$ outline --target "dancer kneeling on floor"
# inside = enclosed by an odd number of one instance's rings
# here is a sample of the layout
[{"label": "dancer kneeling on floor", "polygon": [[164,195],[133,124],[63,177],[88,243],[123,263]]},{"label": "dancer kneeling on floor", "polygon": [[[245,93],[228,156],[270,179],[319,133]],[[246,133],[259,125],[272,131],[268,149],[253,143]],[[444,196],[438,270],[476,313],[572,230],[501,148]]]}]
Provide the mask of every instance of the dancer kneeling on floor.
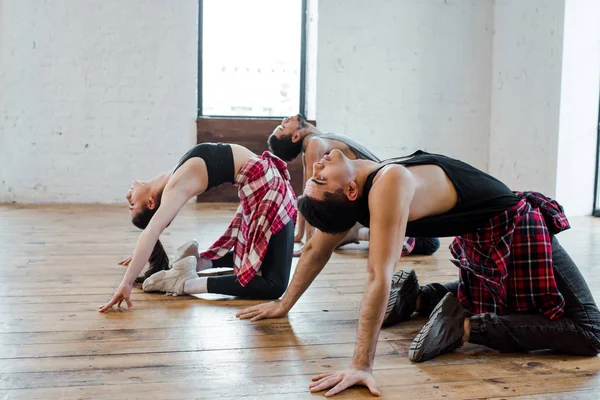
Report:
[{"label": "dancer kneeling on floor", "polygon": [[[413,312],[430,313],[429,320],[413,341],[407,354],[413,362],[422,362],[459,348],[467,341],[510,352],[549,349],[575,355],[594,356],[600,352],[600,313],[585,281],[574,263],[554,236],[570,226],[561,206],[553,200],[534,192],[514,193],[500,181],[465,163],[445,156],[418,152],[410,156],[381,163],[348,159],[338,150],[314,164],[314,173],[298,203],[299,210],[310,224],[318,229],[301,256],[288,290],[281,301],[250,307],[237,313],[240,318],[263,319],[283,316],[288,312],[324,266],[335,247],[357,221],[371,229],[367,282],[360,310],[357,339],[352,364],[344,371],[316,376],[311,386],[311,392],[332,388],[327,394],[332,395],[356,384],[367,385],[373,394],[377,394],[372,369],[380,327],[408,319]],[[455,237],[450,248],[459,272],[459,284],[419,286],[414,272],[393,270],[400,254],[400,243],[405,235]]]},{"label": "dancer kneeling on floor", "polygon": [[[249,298],[264,299],[280,297],[287,288],[292,259],[294,227],[296,217],[295,196],[289,181],[290,177],[284,162],[267,152],[258,156],[240,145],[203,143],[196,146],[186,153],[174,169],[149,181],[134,181],[126,197],[130,204],[130,212],[133,224],[144,230],[130,259],[123,262],[129,267],[113,298],[99,310],[104,311],[124,301],[131,307],[130,293],[133,284],[152,254],[165,254],[158,238],[188,200],[222,183],[231,183],[237,186],[240,199],[240,204],[234,218],[223,236],[219,239],[205,252],[198,254],[197,243],[193,241],[181,247],[171,269],[157,272],[143,281],[143,291],[156,291],[179,294],[217,293]],[[235,275],[208,277],[198,277],[197,271],[218,266],[234,267]]]}]

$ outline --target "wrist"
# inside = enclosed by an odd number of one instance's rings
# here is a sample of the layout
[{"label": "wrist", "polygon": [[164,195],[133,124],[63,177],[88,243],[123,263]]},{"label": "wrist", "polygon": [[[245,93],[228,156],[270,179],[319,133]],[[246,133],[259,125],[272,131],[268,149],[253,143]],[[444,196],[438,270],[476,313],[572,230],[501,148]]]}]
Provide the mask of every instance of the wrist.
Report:
[{"label": "wrist", "polygon": [[370,373],[372,373],[372,365],[359,362],[353,360],[351,367],[351,368],[362,371]]},{"label": "wrist", "polygon": [[279,307],[287,314],[289,311],[293,306],[293,304],[290,305],[285,296],[279,301]]},{"label": "wrist", "polygon": [[128,277],[124,277],[121,283],[121,286],[131,288],[133,287],[133,282],[135,279],[132,281],[128,279],[126,278]]}]

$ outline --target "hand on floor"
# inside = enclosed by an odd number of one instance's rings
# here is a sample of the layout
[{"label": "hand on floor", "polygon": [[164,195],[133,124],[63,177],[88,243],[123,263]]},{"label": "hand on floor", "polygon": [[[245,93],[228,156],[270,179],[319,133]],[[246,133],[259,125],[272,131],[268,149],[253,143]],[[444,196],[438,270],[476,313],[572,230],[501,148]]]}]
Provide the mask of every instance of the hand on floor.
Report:
[{"label": "hand on floor", "polygon": [[130,256],[122,260],[118,263],[119,265],[128,266],[130,263],[132,259],[132,256]]},{"label": "hand on floor", "polygon": [[238,312],[235,316],[241,319],[249,319],[253,322],[264,319],[276,318],[280,318],[286,316],[287,312],[281,305],[280,301],[276,301],[272,302],[266,303],[246,308]]},{"label": "hand on floor", "polygon": [[122,283],[116,291],[114,295],[110,301],[105,305],[100,307],[99,312],[103,312],[108,310],[112,308],[117,303],[119,308],[125,299],[128,308],[132,308],[133,306],[132,302],[130,298],[132,287],[132,285],[127,285]]},{"label": "hand on floor", "polygon": [[316,376],[312,378],[312,382],[309,387],[311,392],[317,392],[332,388],[332,389],[326,392],[325,396],[327,397],[332,396],[343,391],[348,388],[355,385],[367,386],[371,393],[376,396],[380,396],[380,392],[375,388],[375,380],[371,372],[369,372],[352,368],[349,368],[344,370],[333,373],[327,373]]}]

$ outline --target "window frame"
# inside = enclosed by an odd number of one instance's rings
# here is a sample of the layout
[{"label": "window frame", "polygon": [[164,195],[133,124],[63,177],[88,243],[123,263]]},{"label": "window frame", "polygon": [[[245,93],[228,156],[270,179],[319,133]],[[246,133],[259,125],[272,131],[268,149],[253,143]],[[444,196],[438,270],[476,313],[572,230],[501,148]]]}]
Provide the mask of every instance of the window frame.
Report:
[{"label": "window frame", "polygon": [[599,110],[598,123],[596,127],[597,129],[597,147],[595,171],[594,193],[594,197],[593,210],[592,215],[596,217],[600,217],[600,206],[597,204],[600,199],[600,194],[599,192],[600,188],[600,184],[599,180],[600,176],[600,170],[599,172],[600,166],[600,97],[599,99]]},{"label": "window frame", "polygon": [[[222,115],[213,114],[207,115],[203,115],[203,40],[203,0],[199,0],[198,31],[198,70],[197,99],[197,118],[211,118],[234,119],[259,119],[276,120],[287,116],[256,116]],[[301,53],[300,58],[300,79],[299,108],[298,112],[303,115],[306,115],[306,62],[307,56],[306,52],[307,42],[307,14],[308,0],[301,0],[301,38],[300,49]]]}]

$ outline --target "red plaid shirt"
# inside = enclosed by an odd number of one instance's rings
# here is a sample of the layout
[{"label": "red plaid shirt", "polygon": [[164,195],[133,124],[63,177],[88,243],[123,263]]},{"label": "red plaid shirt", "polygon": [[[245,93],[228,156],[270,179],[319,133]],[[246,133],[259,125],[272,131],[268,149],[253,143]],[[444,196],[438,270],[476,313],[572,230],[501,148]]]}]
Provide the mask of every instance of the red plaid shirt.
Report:
[{"label": "red plaid shirt", "polygon": [[401,255],[404,256],[410,255],[413,250],[415,246],[415,238],[411,237],[405,237],[405,239]]},{"label": "red plaid shirt", "polygon": [[290,176],[285,163],[268,152],[264,152],[261,156],[253,157],[242,165],[236,177],[236,183],[240,204],[232,221],[223,236],[216,241],[207,251],[203,252],[201,256],[212,260],[221,258],[234,246],[234,270],[241,285],[246,286],[253,278],[259,269],[266,254],[270,238],[282,230],[289,221],[296,221],[297,212],[295,203],[296,198],[290,182]]},{"label": "red plaid shirt", "polygon": [[458,297],[469,314],[494,313],[500,315],[515,313],[541,312],[551,320],[559,318],[564,314],[565,302],[557,287],[553,273],[551,235],[571,228],[561,206],[555,201],[535,192],[517,193],[521,199],[516,206],[491,219],[487,225],[472,233],[456,237],[449,248],[455,258],[454,262],[460,269],[460,282],[458,290]]}]

